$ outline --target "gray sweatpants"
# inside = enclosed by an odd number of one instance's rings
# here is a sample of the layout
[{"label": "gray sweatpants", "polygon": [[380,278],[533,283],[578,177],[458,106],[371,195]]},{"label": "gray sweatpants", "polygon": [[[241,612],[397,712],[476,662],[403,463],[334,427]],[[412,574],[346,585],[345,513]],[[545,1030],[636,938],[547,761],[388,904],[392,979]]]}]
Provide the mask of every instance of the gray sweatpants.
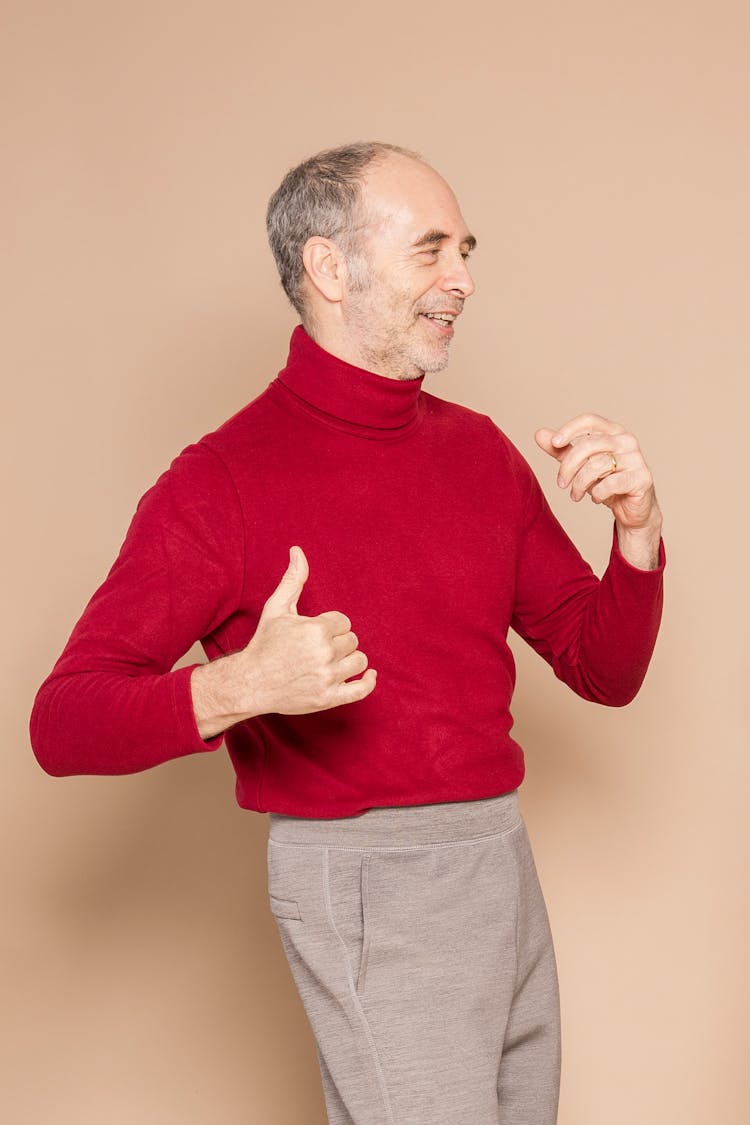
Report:
[{"label": "gray sweatpants", "polygon": [[329,1122],[336,1125],[554,1125],[557,1115],[560,1058],[559,1005],[555,961],[547,914],[515,792],[486,800],[370,810],[361,816],[334,820],[271,815],[268,855],[270,900],[290,967],[316,1039]]}]

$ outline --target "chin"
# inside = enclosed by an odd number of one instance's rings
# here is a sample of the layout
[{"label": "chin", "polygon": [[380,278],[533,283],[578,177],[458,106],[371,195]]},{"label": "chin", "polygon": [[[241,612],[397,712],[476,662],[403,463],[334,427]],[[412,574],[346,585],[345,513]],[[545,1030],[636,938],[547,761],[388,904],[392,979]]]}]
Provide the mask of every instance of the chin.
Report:
[{"label": "chin", "polygon": [[402,350],[398,353],[393,353],[389,358],[388,367],[399,381],[411,381],[421,378],[427,374],[436,373],[445,369],[448,363],[449,356],[447,347],[440,350],[428,347],[418,347]]},{"label": "chin", "polygon": [[439,353],[433,352],[426,352],[421,355],[412,357],[414,365],[419,371],[420,375],[425,374],[433,374],[442,371],[447,367],[449,359],[447,348]]}]

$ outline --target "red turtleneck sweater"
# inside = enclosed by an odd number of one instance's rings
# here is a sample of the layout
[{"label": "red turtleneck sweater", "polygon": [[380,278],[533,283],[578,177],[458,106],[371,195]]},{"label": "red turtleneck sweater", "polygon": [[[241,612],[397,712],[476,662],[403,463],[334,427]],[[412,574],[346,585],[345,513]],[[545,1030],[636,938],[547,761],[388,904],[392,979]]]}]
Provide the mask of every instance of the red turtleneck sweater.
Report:
[{"label": "red turtleneck sweater", "polygon": [[599,582],[555,520],[528,465],[489,418],[425,393],[420,380],[396,381],[356,368],[326,353],[297,327],[286,367],[261,395],[216,431],[185,450],[140,502],[117,561],[90,602],[36,701],[30,725],[39,763],[53,775],[128,773],[222,744],[200,739],[192,713],[188,668],[170,669],[198,638],[210,659],[239,650],[250,640],[265,601],[287,567],[289,545],[302,545],[311,567],[297,610],[311,616],[333,608],[346,613],[379,679],[374,692],[360,702],[309,715],[264,715],[234,726],[224,736],[237,773],[237,801],[245,808],[319,817],[349,816],[369,807],[484,798],[515,789],[523,778],[523,752],[510,735],[514,664],[505,636],[511,626],[551,664],[556,674],[585,698],[612,705],[628,703],[642,682],[657,634],[662,596],[662,572],[631,567],[613,546],[609,567]]}]

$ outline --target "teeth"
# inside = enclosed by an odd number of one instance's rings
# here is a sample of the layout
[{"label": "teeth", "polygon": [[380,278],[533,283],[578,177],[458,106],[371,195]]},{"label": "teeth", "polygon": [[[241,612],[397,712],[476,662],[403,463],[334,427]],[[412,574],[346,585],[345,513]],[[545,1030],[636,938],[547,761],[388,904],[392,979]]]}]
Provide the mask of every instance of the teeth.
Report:
[{"label": "teeth", "polygon": [[422,314],[432,319],[442,320],[447,322],[452,323],[455,318],[455,314],[440,314],[426,313]]}]

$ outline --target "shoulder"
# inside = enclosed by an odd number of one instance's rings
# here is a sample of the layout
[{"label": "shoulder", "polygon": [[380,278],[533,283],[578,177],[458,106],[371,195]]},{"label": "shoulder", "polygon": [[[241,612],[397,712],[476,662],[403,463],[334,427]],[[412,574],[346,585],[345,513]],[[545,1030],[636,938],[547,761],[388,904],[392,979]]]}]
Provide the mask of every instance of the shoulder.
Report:
[{"label": "shoulder", "polygon": [[425,392],[423,392],[424,407],[430,424],[435,428],[442,428],[449,439],[469,444],[479,454],[495,459],[498,465],[522,482],[535,481],[534,473],[525,458],[510,438],[489,415]]},{"label": "shoulder", "polygon": [[270,422],[274,414],[274,407],[269,394],[270,384],[259,395],[214,429],[197,438],[178,453],[153,486],[193,492],[198,495],[232,487],[239,457],[246,459],[253,448],[262,445],[267,436],[273,429]]},{"label": "shoulder", "polygon": [[275,379],[252,400],[215,429],[203,435],[196,444],[228,464],[239,451],[245,454],[252,445],[263,441],[265,434],[275,430],[277,409],[272,391]]}]

